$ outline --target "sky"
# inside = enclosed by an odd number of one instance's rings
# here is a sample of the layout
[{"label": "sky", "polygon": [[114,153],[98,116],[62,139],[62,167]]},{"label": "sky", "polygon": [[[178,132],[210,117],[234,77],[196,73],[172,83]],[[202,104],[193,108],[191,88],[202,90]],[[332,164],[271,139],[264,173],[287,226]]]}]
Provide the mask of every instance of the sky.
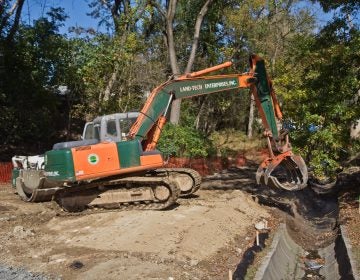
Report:
[{"label": "sky", "polygon": [[[98,20],[91,17],[87,15],[91,10],[88,4],[92,0],[26,0],[23,8],[22,19],[25,23],[31,24],[33,20],[38,18],[46,14],[50,7],[62,7],[65,9],[65,13],[70,17],[65,21],[65,26],[60,29],[60,33],[68,33],[69,27],[77,26],[87,28],[92,28],[96,30],[105,32],[106,30],[104,26],[98,27]],[[322,10],[319,4],[312,5],[312,12],[316,14],[318,19],[318,25],[321,26],[325,25],[326,22],[331,19],[332,15],[331,13],[325,14]],[[310,1],[302,1],[299,7],[307,5],[310,5]]]},{"label": "sky", "polygon": [[65,23],[65,26],[60,29],[60,33],[67,33],[69,27],[76,26],[87,28],[92,28],[99,31],[105,31],[103,27],[98,28],[98,20],[86,15],[92,11],[87,4],[91,1],[89,0],[26,0],[23,9],[22,19],[27,23],[31,24],[33,20],[38,18],[46,14],[50,7],[63,7],[68,17]]}]

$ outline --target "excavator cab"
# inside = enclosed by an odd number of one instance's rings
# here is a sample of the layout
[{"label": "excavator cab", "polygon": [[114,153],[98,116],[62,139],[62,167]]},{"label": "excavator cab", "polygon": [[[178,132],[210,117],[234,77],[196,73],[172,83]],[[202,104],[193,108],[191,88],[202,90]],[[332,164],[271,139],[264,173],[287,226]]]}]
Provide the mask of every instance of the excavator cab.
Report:
[{"label": "excavator cab", "polygon": [[93,145],[98,144],[104,142],[120,142],[128,140],[127,137],[131,126],[136,120],[139,114],[138,112],[130,112],[126,113],[120,113],[105,115],[95,118],[93,122],[86,123],[80,141],[70,141],[57,143],[53,145],[53,150],[58,150],[66,148],[73,148],[77,147]]},{"label": "excavator cab", "polygon": [[96,139],[100,142],[107,141],[113,141],[117,142],[126,141],[131,127],[134,123],[139,115],[139,112],[129,112],[125,113],[119,113],[101,116],[97,117],[91,122],[86,123],[83,131],[82,138],[84,140],[91,140]]}]

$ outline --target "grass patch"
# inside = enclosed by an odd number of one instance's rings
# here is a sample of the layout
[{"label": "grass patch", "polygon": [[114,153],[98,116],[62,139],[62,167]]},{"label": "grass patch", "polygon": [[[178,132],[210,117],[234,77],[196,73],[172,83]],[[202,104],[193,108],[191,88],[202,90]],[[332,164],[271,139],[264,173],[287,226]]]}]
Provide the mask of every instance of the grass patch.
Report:
[{"label": "grass patch", "polygon": [[266,142],[264,138],[260,135],[254,135],[250,140],[244,132],[238,131],[231,129],[215,132],[209,137],[218,156],[232,156],[237,154],[240,152],[245,152],[251,150],[258,150],[266,147]]}]

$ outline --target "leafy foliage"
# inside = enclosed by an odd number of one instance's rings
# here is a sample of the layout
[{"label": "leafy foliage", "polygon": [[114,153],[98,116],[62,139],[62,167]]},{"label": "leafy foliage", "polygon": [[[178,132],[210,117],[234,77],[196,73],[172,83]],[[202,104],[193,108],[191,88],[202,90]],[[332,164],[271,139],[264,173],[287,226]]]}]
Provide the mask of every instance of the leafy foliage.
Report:
[{"label": "leafy foliage", "polygon": [[59,127],[52,125],[58,121],[60,114],[58,106],[60,102],[55,93],[55,88],[66,70],[65,63],[66,53],[68,49],[66,39],[58,33],[58,28],[66,17],[61,9],[54,8],[48,13],[48,17],[41,18],[35,21],[33,26],[22,25],[19,30],[14,42],[8,40],[4,37],[0,37],[0,50],[4,56],[3,63],[3,78],[0,89],[0,108],[3,113],[0,118],[0,133],[3,137],[3,144],[8,145],[21,145],[25,139],[30,139],[37,149],[43,149],[50,141],[54,141]]},{"label": "leafy foliage", "polygon": [[158,144],[158,148],[166,155],[174,155],[180,157],[204,157],[208,156],[212,148],[211,142],[204,137],[200,132],[191,127],[185,126],[180,126],[169,123],[165,125],[165,126],[162,132],[162,135]]}]

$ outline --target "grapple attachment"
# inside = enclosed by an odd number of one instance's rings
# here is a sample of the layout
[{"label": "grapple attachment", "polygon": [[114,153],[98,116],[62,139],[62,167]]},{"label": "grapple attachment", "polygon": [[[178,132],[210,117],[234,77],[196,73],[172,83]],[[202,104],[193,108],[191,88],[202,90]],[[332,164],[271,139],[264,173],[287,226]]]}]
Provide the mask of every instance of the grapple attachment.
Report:
[{"label": "grapple attachment", "polygon": [[264,160],[259,167],[256,173],[256,180],[258,184],[262,184],[290,191],[300,190],[307,186],[308,174],[306,165],[301,156],[297,156],[292,153],[287,130],[279,130],[278,128],[282,120],[282,113],[273,88],[272,83],[266,72],[264,60],[256,55],[250,55],[250,64],[251,72],[256,76],[257,81],[250,89],[253,96],[265,129],[264,136],[267,137],[267,141],[270,157]]},{"label": "grapple attachment", "polygon": [[294,191],[303,189],[307,186],[308,174],[306,165],[302,157],[297,155],[294,155],[291,150],[290,150],[275,156],[272,156],[264,160],[259,167],[256,173],[256,180],[258,184],[262,184],[273,187],[283,189],[290,191]]}]

